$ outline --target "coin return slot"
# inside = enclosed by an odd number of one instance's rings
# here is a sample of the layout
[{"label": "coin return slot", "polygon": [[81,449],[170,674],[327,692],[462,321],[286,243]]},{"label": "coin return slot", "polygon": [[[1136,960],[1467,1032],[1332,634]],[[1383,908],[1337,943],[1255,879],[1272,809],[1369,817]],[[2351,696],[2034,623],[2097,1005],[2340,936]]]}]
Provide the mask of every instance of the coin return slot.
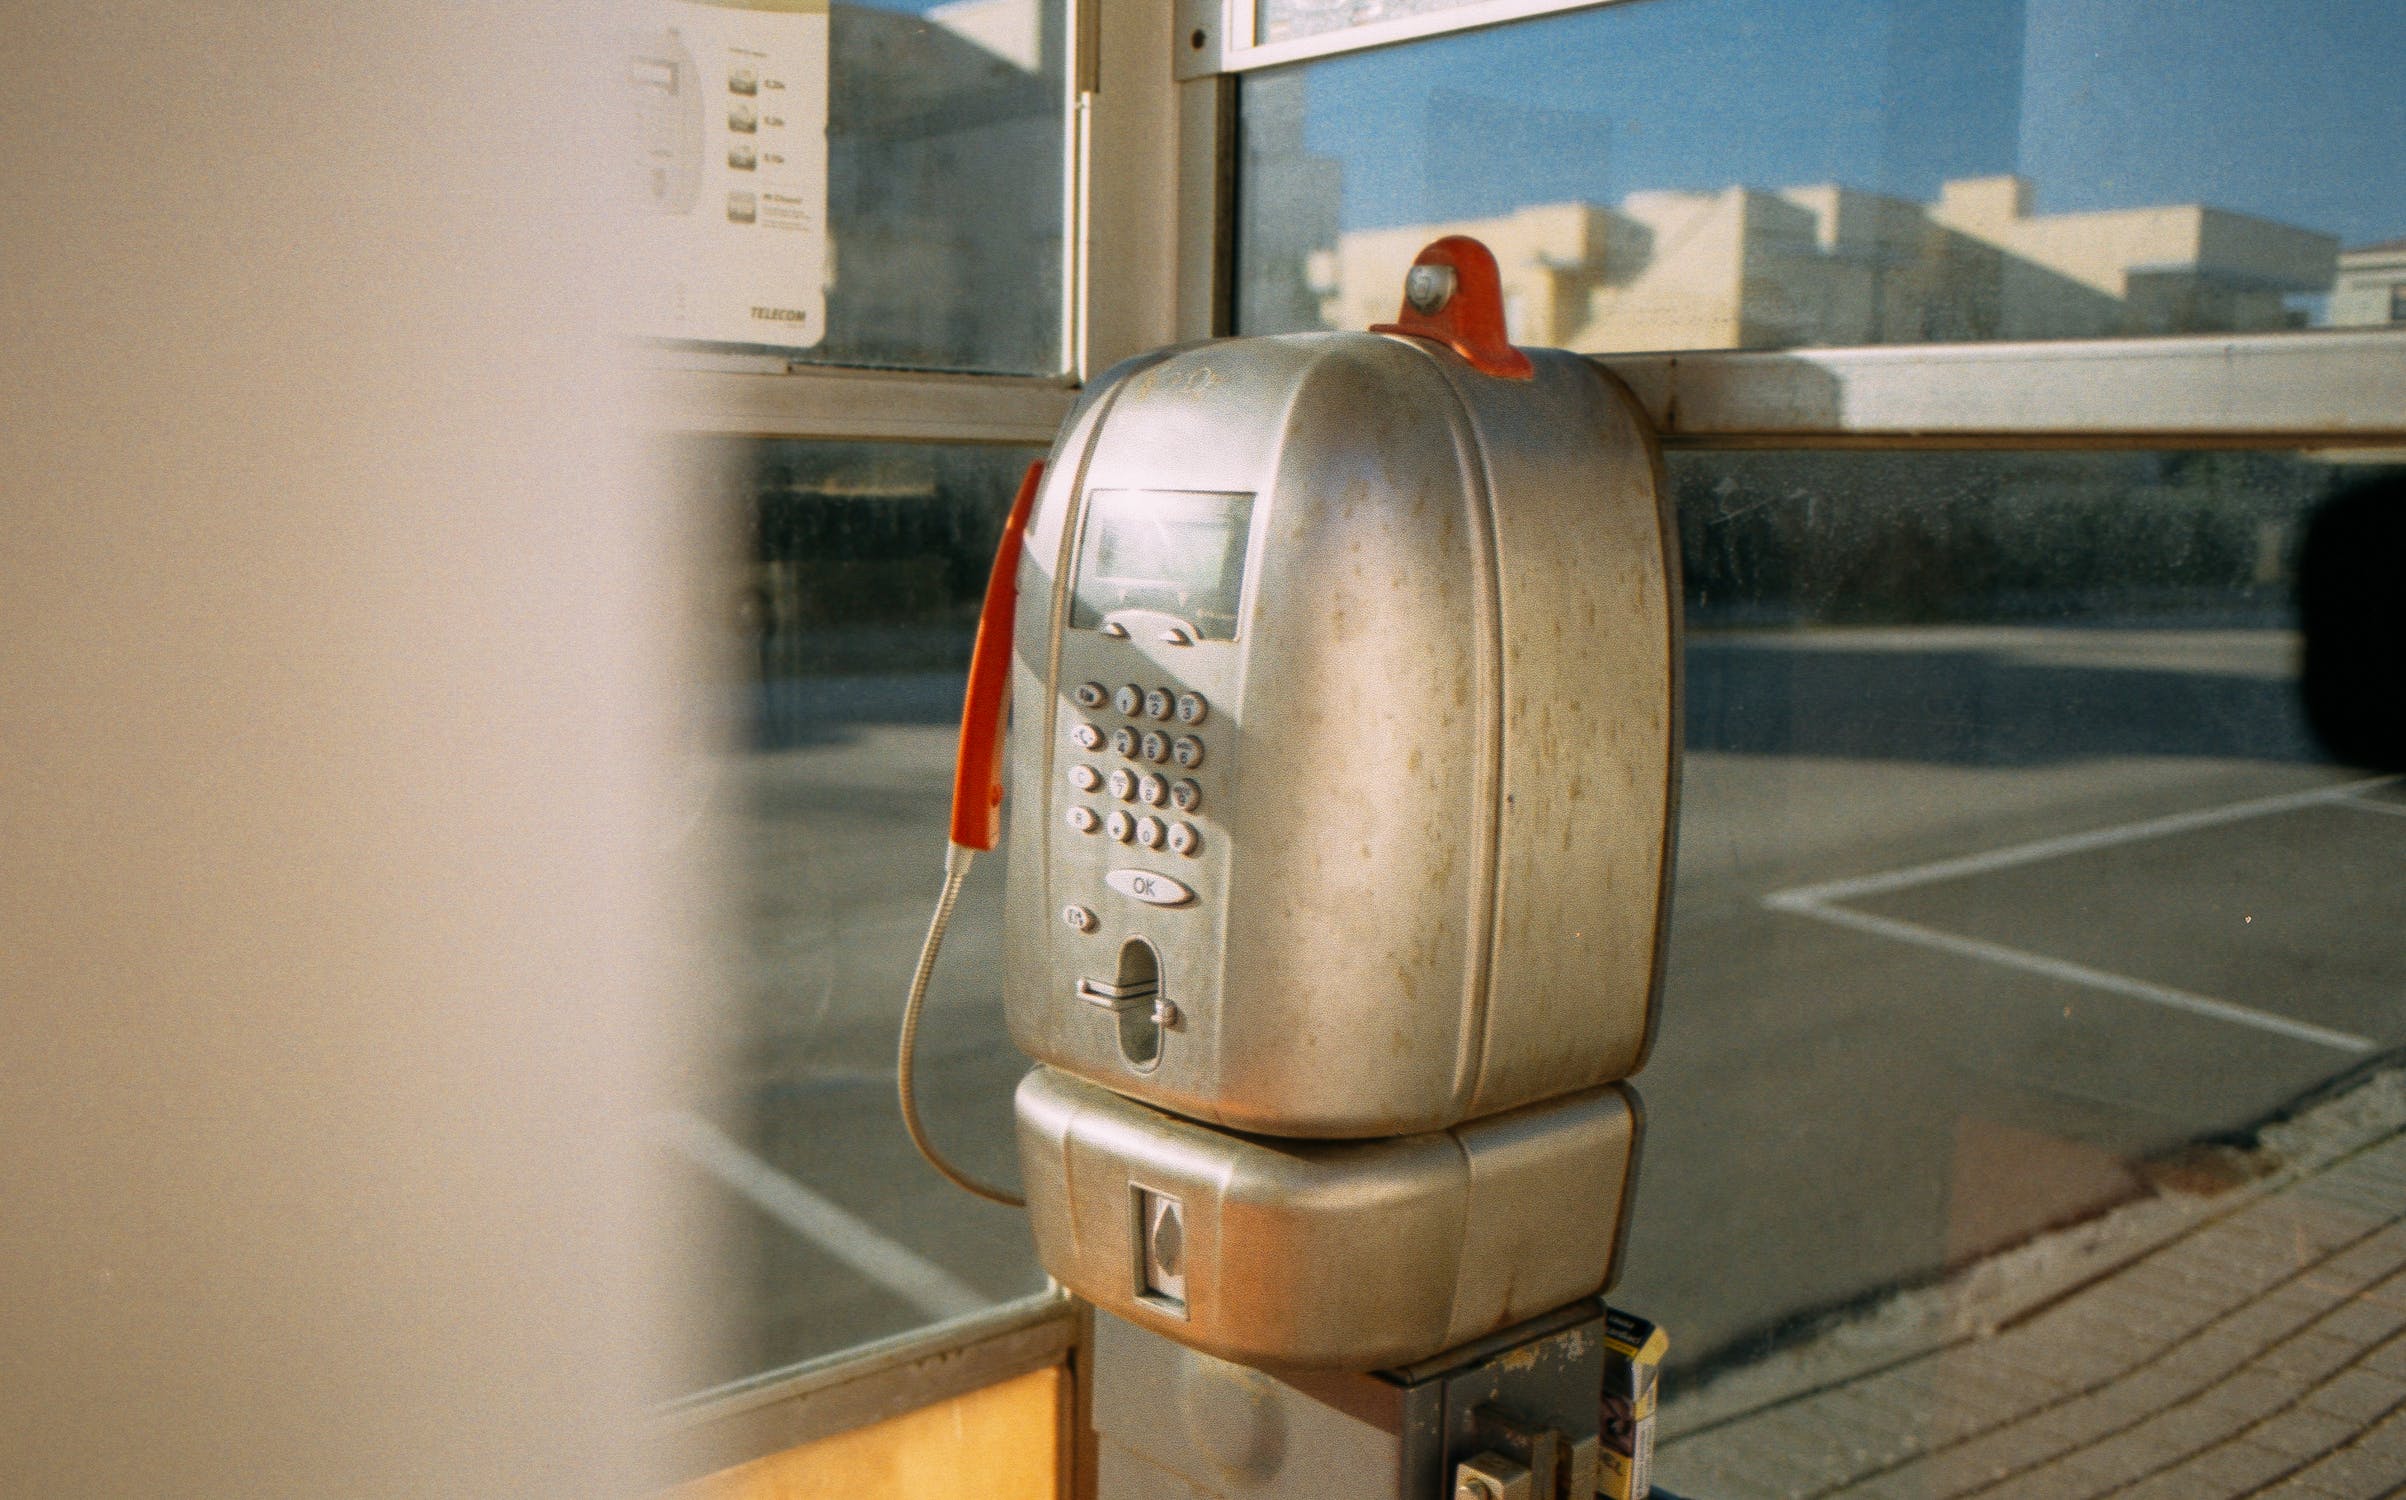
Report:
[{"label": "coin return slot", "polygon": [[1137,1299],[1181,1318],[1187,1316],[1187,1282],[1183,1257],[1185,1233],[1182,1206],[1177,1198],[1140,1187],[1135,1189],[1137,1241]]}]

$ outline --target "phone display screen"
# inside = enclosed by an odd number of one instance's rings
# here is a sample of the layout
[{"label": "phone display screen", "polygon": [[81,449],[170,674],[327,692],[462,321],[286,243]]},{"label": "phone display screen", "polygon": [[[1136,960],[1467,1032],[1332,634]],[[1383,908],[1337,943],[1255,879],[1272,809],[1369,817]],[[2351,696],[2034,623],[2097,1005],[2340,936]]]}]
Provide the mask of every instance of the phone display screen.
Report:
[{"label": "phone display screen", "polygon": [[1198,639],[1235,640],[1254,498],[1252,494],[1109,490],[1090,492],[1070,624],[1075,628],[1095,629],[1108,615],[1127,610],[1149,610],[1172,616],[1191,628]]}]

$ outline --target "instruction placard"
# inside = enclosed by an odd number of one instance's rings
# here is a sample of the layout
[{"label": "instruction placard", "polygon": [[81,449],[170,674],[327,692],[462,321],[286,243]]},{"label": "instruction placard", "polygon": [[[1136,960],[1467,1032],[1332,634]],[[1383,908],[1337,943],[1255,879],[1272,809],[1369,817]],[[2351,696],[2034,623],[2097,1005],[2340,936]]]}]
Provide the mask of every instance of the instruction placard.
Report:
[{"label": "instruction placard", "polygon": [[829,21],[826,0],[651,0],[658,27],[630,39],[625,82],[634,117],[629,186],[644,219],[651,271],[636,326],[644,336],[807,349],[821,342],[825,329]]}]

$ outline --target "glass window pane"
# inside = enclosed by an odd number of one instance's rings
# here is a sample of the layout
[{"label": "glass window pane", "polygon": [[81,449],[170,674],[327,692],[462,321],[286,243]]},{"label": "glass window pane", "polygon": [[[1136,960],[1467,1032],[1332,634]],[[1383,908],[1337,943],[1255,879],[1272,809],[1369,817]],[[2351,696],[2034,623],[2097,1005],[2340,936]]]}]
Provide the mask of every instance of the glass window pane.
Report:
[{"label": "glass window pane", "polygon": [[[2406,815],[2397,782],[2335,758],[2323,735],[2355,712],[2389,710],[2389,755],[2398,756],[2394,643],[2372,658],[2349,629],[2300,641],[2299,574],[2315,567],[2317,618],[2383,619],[2406,532],[2401,470],[2255,453],[1916,454],[1673,454],[1685,571],[1687,747],[1674,926],[1659,1044],[1638,1083],[1649,1103],[1647,1158],[1620,1302],[1664,1322],[1675,1340],[1662,1481],[1680,1493],[1837,1492],[1903,1453],[1964,1438],[1988,1389],[1977,1374],[1933,1364],[1858,1394],[1889,1403],[1852,1455],[1810,1451],[1790,1419],[1699,1426],[1967,1339],[1980,1306],[2035,1308],[2180,1232],[2229,1214],[2314,1130],[2406,1131],[2395,1091],[2268,1145],[2255,1133],[2406,1042]],[[2065,1408],[2139,1348],[2094,1339],[2018,1379]],[[2262,1289],[2312,1270],[2284,1229],[2213,1272]],[[2051,1429],[1991,1434],[1976,1460],[2003,1473],[2048,1459]],[[2171,1313],[2122,1303],[2109,1320],[2142,1340],[2179,1332]],[[2375,596],[2334,612],[2321,564],[2337,555]],[[2258,1412],[2204,1421],[2213,1442],[2236,1435]],[[2300,652],[2337,691],[2305,693]]]},{"label": "glass window pane", "polygon": [[2391,145],[2406,129],[2406,8],[2367,0],[1648,0],[1248,74],[1241,85],[1238,325],[1246,332],[1366,325],[1393,316],[1403,267],[1439,232],[1476,233],[1499,255],[1516,340],[1593,351],[2119,336],[2393,322],[2406,208],[2406,160]]},{"label": "glass window pane", "polygon": [[[751,344],[712,344],[719,349],[767,350],[812,363],[1051,375],[1063,371],[1067,0],[838,0],[827,16],[824,329],[812,325],[808,308],[763,314],[763,329],[796,331],[783,346],[771,330]],[[702,121],[704,181],[737,190],[726,209],[740,236],[765,234],[772,202],[765,188],[775,143],[765,132],[777,113],[778,97],[762,93],[732,98],[741,134],[720,136],[714,71],[710,111]],[[705,193],[687,210],[707,218],[721,206],[716,194]],[[741,170],[717,171],[719,146]],[[815,219],[819,205],[804,201],[794,212]],[[769,80],[746,77],[741,82],[759,91]]]},{"label": "glass window pane", "polygon": [[[1024,1215],[964,1195],[919,1161],[898,1119],[893,1068],[901,1005],[943,874],[955,740],[976,618],[1005,513],[1034,450],[770,441],[721,448],[743,551],[734,607],[741,666],[738,747],[722,781],[732,842],[733,991],[716,1039],[720,1071],[670,1130],[680,1169],[727,1245],[727,1281],[707,1291],[708,1319],[726,1330],[717,1364],[695,1383],[710,1386],[828,1354],[1042,1289]],[[998,922],[1007,849],[975,863],[933,978],[919,1037],[919,1094],[929,1128],[952,1159],[989,1182],[1017,1182],[1010,1095],[1027,1064],[1004,1034]]]}]

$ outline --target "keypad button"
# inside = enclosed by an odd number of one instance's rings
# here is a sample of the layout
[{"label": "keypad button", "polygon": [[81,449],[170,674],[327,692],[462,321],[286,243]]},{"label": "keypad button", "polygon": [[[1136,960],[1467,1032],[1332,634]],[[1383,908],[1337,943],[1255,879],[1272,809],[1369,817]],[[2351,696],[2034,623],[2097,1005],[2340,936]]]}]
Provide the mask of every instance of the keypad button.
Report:
[{"label": "keypad button", "polygon": [[1143,759],[1159,764],[1166,760],[1170,752],[1169,737],[1161,731],[1153,730],[1143,733],[1140,743],[1140,753]]},{"label": "keypad button", "polygon": [[1120,714],[1133,717],[1141,710],[1144,700],[1144,691],[1134,684],[1124,684],[1115,690],[1112,700],[1114,709]]},{"label": "keypad button", "polygon": [[1150,806],[1161,806],[1169,794],[1165,778],[1157,774],[1146,774],[1136,786],[1137,799]]},{"label": "keypad button", "polygon": [[1167,831],[1161,819],[1148,815],[1136,820],[1135,839],[1140,845],[1149,849],[1161,847],[1166,837]]},{"label": "keypad button", "polygon": [[1107,691],[1100,683],[1088,681],[1075,687],[1072,694],[1074,701],[1083,708],[1092,709],[1100,708],[1107,700]]},{"label": "keypad button", "polygon": [[1108,816],[1104,823],[1105,830],[1112,839],[1125,843],[1130,839],[1135,827],[1134,819],[1124,810],[1115,809]]},{"label": "keypad button", "polygon": [[1112,796],[1123,801],[1130,799],[1137,787],[1136,775],[1128,767],[1114,767],[1109,778],[1109,789]]},{"label": "keypad button", "polygon": [[1134,758],[1139,744],[1136,731],[1123,725],[1113,731],[1111,737],[1111,745],[1114,752],[1122,756]]},{"label": "keypad button", "polygon": [[1154,871],[1130,868],[1108,870],[1105,876],[1105,883],[1115,890],[1149,904],[1165,907],[1181,907],[1195,900],[1195,892],[1180,881]]},{"label": "keypad button", "polygon": [[1098,727],[1090,723],[1081,722],[1074,725],[1069,732],[1070,741],[1078,748],[1091,751],[1100,748],[1104,741],[1103,733]]},{"label": "keypad button", "polygon": [[1172,716],[1174,701],[1168,689],[1156,687],[1146,693],[1143,707],[1146,716],[1156,720],[1166,720]]},{"label": "keypad button", "polygon": [[1188,725],[1200,725],[1208,716],[1208,701],[1199,693],[1189,692],[1180,695],[1176,701],[1175,712],[1178,721]]},{"label": "keypad button", "polygon": [[1178,811],[1191,813],[1198,809],[1202,800],[1202,792],[1198,783],[1191,779],[1182,778],[1170,786],[1169,793],[1171,805]]},{"label": "keypad button", "polygon": [[1202,840],[1199,832],[1192,824],[1181,821],[1170,827],[1167,836],[1167,844],[1170,850],[1180,855],[1191,857],[1199,854]]},{"label": "keypad button", "polygon": [[1102,780],[1095,768],[1087,764],[1079,763],[1071,766],[1067,774],[1072,786],[1081,792],[1093,792]]},{"label": "keypad button", "polygon": [[1080,833],[1092,833],[1097,826],[1097,817],[1093,810],[1081,805],[1073,805],[1067,811],[1065,815],[1069,827]]},{"label": "keypad button", "polygon": [[1198,737],[1189,735],[1179,737],[1172,750],[1172,756],[1180,767],[1188,769],[1198,768],[1203,764],[1205,757],[1204,744]]},{"label": "keypad button", "polygon": [[1065,907],[1062,914],[1064,922],[1074,930],[1083,933],[1091,933],[1098,924],[1095,914],[1081,905],[1071,904]]}]

